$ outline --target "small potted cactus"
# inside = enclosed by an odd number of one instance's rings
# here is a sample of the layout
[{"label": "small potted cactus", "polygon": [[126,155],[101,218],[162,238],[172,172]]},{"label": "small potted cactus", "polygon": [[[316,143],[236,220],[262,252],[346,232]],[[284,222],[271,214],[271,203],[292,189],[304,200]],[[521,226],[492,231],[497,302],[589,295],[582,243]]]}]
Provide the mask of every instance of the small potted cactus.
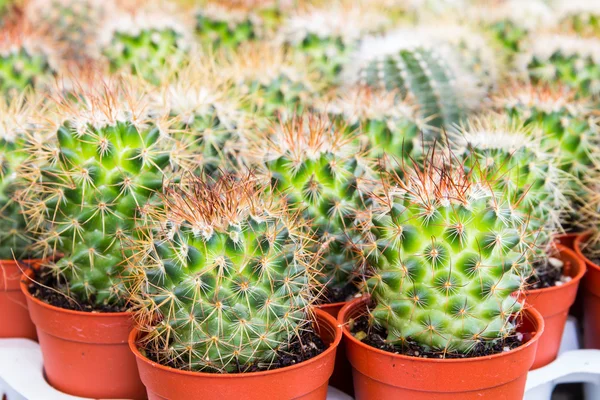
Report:
[{"label": "small potted cactus", "polygon": [[19,198],[25,188],[25,182],[22,178],[22,174],[26,173],[30,165],[27,161],[28,155],[27,149],[35,139],[34,134],[37,113],[43,106],[41,99],[28,91],[18,96],[11,100],[1,99],[0,104],[0,114],[3,118],[0,122],[0,338],[20,337],[32,339],[36,339],[35,327],[30,319],[25,298],[18,286],[24,271],[42,261],[35,259],[34,238],[26,229],[26,222],[19,203]]},{"label": "small potted cactus", "polygon": [[529,237],[525,223],[511,209],[505,197],[473,170],[466,172],[464,165],[432,154],[422,166],[406,167],[401,174],[389,173],[373,193],[372,222],[365,234],[365,253],[371,269],[367,283],[371,298],[365,297],[348,304],[340,311],[338,322],[342,324],[348,358],[354,369],[356,399],[410,398],[420,400],[438,396],[465,399],[523,398],[527,371],[533,363],[538,342],[544,328],[543,318],[536,310],[524,308],[515,293],[525,290],[525,276],[530,268]]},{"label": "small potted cactus", "polygon": [[536,239],[531,241],[532,263],[532,273],[526,277],[526,289],[519,294],[529,306],[533,306],[544,317],[545,331],[540,339],[535,361],[532,368],[539,368],[553,361],[557,355],[569,310],[574,302],[580,281],[585,272],[585,266],[572,250],[556,245],[552,235],[562,231],[562,219],[571,206],[566,194],[571,181],[577,181],[561,168],[563,160],[568,154],[551,151],[556,145],[551,136],[543,132],[539,126],[531,125],[525,126],[518,120],[511,120],[505,116],[492,114],[478,119],[473,119],[463,127],[453,142],[456,154],[462,157],[466,166],[481,172],[497,193],[505,194],[514,214],[528,217],[524,221],[526,230]]},{"label": "small potted cactus", "polygon": [[141,377],[148,390],[149,399],[237,399],[241,394],[248,399],[325,399],[341,334],[334,318],[320,310],[311,309],[315,280],[313,268],[314,255],[310,251],[306,229],[282,203],[276,200],[250,175],[225,174],[214,179],[203,176],[185,176],[180,183],[166,187],[160,203],[151,214],[152,218],[134,245],[133,269],[137,270],[136,289],[132,293],[132,300],[137,306],[137,328],[130,333],[129,344],[137,359]]},{"label": "small potted cactus", "polygon": [[127,338],[133,324],[132,314],[128,311],[129,273],[126,260],[129,256],[127,249],[138,222],[144,219],[146,210],[157,199],[156,194],[172,172],[187,168],[193,157],[186,149],[186,144],[171,137],[167,122],[148,116],[147,94],[135,91],[139,86],[132,80],[115,78],[93,90],[53,102],[54,114],[47,115],[48,125],[40,132],[47,132],[44,139],[29,150],[29,158],[35,166],[26,176],[29,184],[21,200],[29,221],[29,229],[39,234],[38,245],[47,252],[59,255],[59,259],[46,262],[22,281],[21,288],[26,297],[32,319],[36,326],[44,360],[45,375],[51,385],[66,393],[83,397],[144,399],[145,391],[138,375],[135,359],[128,349]]}]

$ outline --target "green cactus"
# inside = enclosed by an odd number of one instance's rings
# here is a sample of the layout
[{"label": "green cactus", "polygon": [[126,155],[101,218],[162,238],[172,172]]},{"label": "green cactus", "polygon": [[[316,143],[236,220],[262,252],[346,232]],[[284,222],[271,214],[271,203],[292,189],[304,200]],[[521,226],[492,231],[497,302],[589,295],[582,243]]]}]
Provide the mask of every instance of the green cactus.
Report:
[{"label": "green cactus", "polygon": [[348,130],[336,127],[329,119],[321,115],[297,116],[275,128],[272,133],[261,140],[252,141],[253,166],[272,182],[275,196],[282,197],[291,208],[299,211],[315,233],[316,240],[314,252],[320,255],[320,282],[326,285],[325,296],[333,299],[337,294],[349,291],[363,263],[356,247],[358,238],[353,231],[362,221],[366,207],[366,191],[364,185],[374,179],[375,175],[368,158],[363,155],[353,143],[353,136],[348,134]]},{"label": "green cactus", "polygon": [[387,329],[387,341],[400,347],[410,341],[415,342],[428,350],[439,352],[441,356],[464,354],[483,349],[516,333],[514,314],[519,312],[521,305],[513,294],[524,288],[524,277],[521,272],[528,270],[529,265],[523,216],[516,216],[501,194],[494,193],[479,174],[464,172],[463,166],[450,163],[437,163],[432,157],[423,167],[407,168],[402,179],[394,174],[376,199],[370,232],[371,240],[364,248],[373,271],[366,283],[377,305],[369,312],[374,323]]},{"label": "green cactus", "polygon": [[19,202],[19,198],[25,188],[25,182],[20,176],[27,169],[28,159],[28,154],[27,150],[30,145],[32,132],[35,127],[35,113],[43,106],[41,100],[30,94],[14,97],[10,102],[4,99],[0,100],[0,113],[3,117],[0,123],[0,260],[6,260],[32,258],[34,239],[31,233],[26,230],[26,223]]},{"label": "green cactus", "polygon": [[581,36],[589,36],[591,37],[600,35],[600,8],[596,2],[584,0],[561,0],[556,4],[557,12],[562,30],[566,31],[570,30]]},{"label": "green cactus", "polygon": [[62,123],[48,133],[55,138],[30,153],[40,172],[29,177],[30,187],[24,199],[30,222],[43,236],[39,244],[62,256],[59,260],[44,266],[42,273],[55,277],[56,289],[79,303],[96,308],[124,306],[127,300],[125,293],[128,271],[126,260],[137,223],[145,217],[148,208],[157,200],[155,191],[162,191],[163,183],[174,170],[187,167],[192,157],[184,144],[170,137],[167,123],[149,118],[147,105],[138,98],[128,82],[105,83],[98,91],[80,95],[74,100],[66,100],[58,105]]},{"label": "green cactus", "polygon": [[158,84],[170,67],[178,65],[190,49],[190,40],[184,23],[174,18],[166,20],[163,14],[141,13],[133,15],[124,14],[119,18],[115,18],[111,25],[107,26],[100,36],[100,46],[102,54],[106,57],[109,63],[111,72],[124,70],[135,74],[154,84]]},{"label": "green cactus", "polygon": [[153,354],[159,363],[187,370],[211,372],[242,372],[254,367],[270,366],[308,324],[307,306],[311,300],[312,282],[310,266],[312,255],[307,251],[300,226],[286,211],[264,195],[265,191],[251,178],[225,175],[216,181],[194,177],[177,187],[168,187],[164,196],[165,211],[155,218],[156,226],[155,234],[140,243],[142,291],[137,297],[142,331],[148,333],[142,340],[142,346]]},{"label": "green cactus", "polygon": [[554,85],[564,85],[576,91],[578,97],[591,97],[598,98],[600,94],[600,40],[593,38],[582,38],[577,36],[559,35],[540,35],[532,38],[532,43],[530,51],[523,55],[522,66],[526,71],[533,84],[544,83]]}]

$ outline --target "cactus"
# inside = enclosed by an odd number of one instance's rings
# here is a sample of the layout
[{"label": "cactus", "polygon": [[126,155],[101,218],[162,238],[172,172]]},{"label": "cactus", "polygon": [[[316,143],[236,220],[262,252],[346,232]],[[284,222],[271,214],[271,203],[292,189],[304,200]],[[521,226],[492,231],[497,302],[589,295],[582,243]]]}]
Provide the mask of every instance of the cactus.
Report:
[{"label": "cactus", "polygon": [[590,97],[598,98],[600,94],[600,40],[593,38],[584,38],[573,35],[546,34],[532,37],[531,42],[531,47],[527,53],[522,56],[521,67],[529,77],[533,83],[561,84],[577,91],[578,97]]},{"label": "cactus", "polygon": [[304,115],[282,123],[261,140],[254,140],[251,150],[253,167],[273,183],[275,196],[282,197],[290,207],[299,211],[314,231],[317,241],[314,252],[320,255],[320,282],[326,284],[325,295],[330,298],[349,291],[362,265],[360,254],[355,254],[357,237],[354,233],[355,226],[360,225],[364,216],[366,197],[365,184],[374,179],[375,175],[368,159],[359,151],[347,129],[337,128],[325,115]]},{"label": "cactus", "polygon": [[213,372],[242,372],[255,367],[269,366],[296,340],[301,331],[308,328],[308,309],[313,285],[310,264],[313,256],[307,251],[302,228],[285,209],[264,195],[265,191],[251,176],[237,177],[226,175],[215,181],[202,177],[193,177],[178,186],[168,186],[163,197],[164,210],[154,214],[154,234],[141,241],[137,252],[141,260],[136,264],[142,266],[140,275],[143,291],[135,296],[139,309],[138,318],[144,335],[141,344],[159,363],[187,370]]},{"label": "cactus", "polygon": [[9,101],[5,99],[0,100],[0,114],[3,118],[0,122],[0,260],[32,258],[34,239],[31,234],[26,228],[26,222],[23,216],[19,201],[26,184],[21,177],[21,173],[28,168],[28,154],[27,149],[33,140],[34,130],[36,126],[36,114],[43,106],[41,99],[27,92]]},{"label": "cactus", "polygon": [[419,106],[420,115],[435,127],[449,129],[463,120],[470,110],[481,103],[486,90],[482,85],[482,81],[466,67],[465,58],[460,56],[458,47],[450,45],[436,38],[427,36],[427,31],[397,31],[384,37],[374,37],[363,40],[360,50],[355,53],[352,60],[348,64],[344,73],[345,80],[353,84],[357,83],[387,90],[399,90],[403,96],[411,95]]},{"label": "cactus", "polygon": [[316,70],[320,72],[324,78],[330,82],[334,81],[342,70],[342,66],[347,62],[351,52],[355,49],[363,35],[381,32],[389,21],[376,3],[361,1],[349,1],[339,0],[315,6],[300,8],[286,18],[280,30],[282,40],[306,54]]},{"label": "cactus", "polygon": [[559,0],[555,6],[561,25],[564,30],[571,30],[579,35],[592,37],[600,35],[600,8],[597,2],[584,0]]},{"label": "cactus", "polygon": [[401,347],[409,342],[415,342],[427,350],[439,352],[441,357],[458,354],[463,355],[482,350],[514,334],[516,322],[515,315],[522,306],[514,295],[524,288],[523,272],[529,269],[527,235],[522,216],[516,217],[502,195],[491,190],[490,185],[474,171],[467,173],[462,165],[455,165],[451,162],[438,161],[431,157],[423,167],[405,168],[402,180],[395,173],[389,177],[375,201],[370,238],[364,248],[373,271],[367,281],[367,286],[377,304],[370,312],[372,322],[387,329],[387,342]]},{"label": "cactus", "polygon": [[237,0],[224,2],[216,0],[205,0],[200,5],[196,15],[196,32],[203,44],[213,49],[224,47],[234,49],[246,42],[264,38],[275,30],[281,18],[281,11],[277,1],[251,0]]},{"label": "cactus", "polygon": [[301,112],[312,102],[312,98],[318,93],[321,86],[311,68],[306,68],[306,60],[302,55],[291,53],[280,47],[267,43],[258,43],[241,46],[235,54],[231,54],[228,61],[224,63],[223,73],[234,81],[241,93],[248,96],[248,112],[264,117],[270,117],[277,116],[282,117]]},{"label": "cactus", "polygon": [[153,83],[157,84],[169,68],[180,63],[191,46],[191,35],[185,20],[170,10],[155,9],[149,6],[147,10],[123,11],[111,17],[108,22],[98,34],[98,43],[100,50],[109,63],[111,72],[122,70],[136,74]]},{"label": "cactus", "polygon": [[527,126],[533,126],[540,130],[540,147],[553,155],[556,160],[558,168],[566,173],[568,177],[574,178],[567,181],[568,188],[566,194],[570,196],[573,204],[582,194],[581,182],[594,166],[599,164],[600,160],[596,150],[600,144],[600,127],[597,118],[591,112],[591,107],[584,102],[575,100],[575,93],[563,90],[558,90],[546,87],[520,86],[507,89],[506,95],[496,98],[496,108],[505,112],[513,119]]},{"label": "cactus", "polygon": [[356,133],[361,146],[367,149],[370,158],[380,158],[385,154],[399,160],[407,160],[419,152],[420,144],[420,131],[430,129],[425,121],[421,121],[417,114],[417,109],[408,98],[402,98],[392,91],[375,90],[365,87],[355,87],[351,88],[334,90],[315,105],[317,109],[328,113],[330,118],[342,126],[347,126],[350,131]]},{"label": "cactus", "polygon": [[57,70],[57,53],[55,45],[35,31],[23,14],[13,14],[0,33],[0,92],[5,96],[13,96],[23,91],[28,87],[41,86],[49,81]]},{"label": "cactus", "polygon": [[47,263],[42,270],[41,275],[55,278],[55,290],[64,293],[78,304],[90,306],[95,309],[121,309],[127,301],[125,293],[128,271],[126,260],[129,255],[128,250],[138,221],[143,219],[147,210],[157,199],[155,192],[162,189],[163,183],[175,170],[193,167],[193,156],[188,153],[186,145],[170,136],[168,125],[147,115],[148,109],[143,96],[133,90],[135,83],[122,79],[104,83],[97,90],[79,94],[78,98],[61,100],[58,104],[57,126],[49,126],[49,140],[30,150],[31,157],[38,167],[28,174],[29,188],[23,201],[31,227],[41,234],[39,246],[62,256],[59,261]]}]

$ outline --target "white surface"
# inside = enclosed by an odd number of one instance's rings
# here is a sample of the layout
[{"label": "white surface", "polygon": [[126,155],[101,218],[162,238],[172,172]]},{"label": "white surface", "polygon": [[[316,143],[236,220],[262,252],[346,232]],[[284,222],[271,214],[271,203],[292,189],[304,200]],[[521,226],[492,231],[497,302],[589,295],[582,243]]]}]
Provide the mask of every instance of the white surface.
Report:
[{"label": "white surface", "polygon": [[[586,399],[600,399],[600,350],[579,350],[576,321],[570,317],[567,323],[561,344],[560,354],[556,361],[544,367],[530,372],[527,381],[525,400],[549,400],[553,389],[558,384],[565,383],[582,382],[586,383]],[[85,400],[85,399],[64,394],[52,388],[45,380],[43,376],[41,352],[37,343],[26,339],[0,339],[0,395],[5,394],[8,400]],[[353,400],[349,396],[330,386],[327,400]]]}]

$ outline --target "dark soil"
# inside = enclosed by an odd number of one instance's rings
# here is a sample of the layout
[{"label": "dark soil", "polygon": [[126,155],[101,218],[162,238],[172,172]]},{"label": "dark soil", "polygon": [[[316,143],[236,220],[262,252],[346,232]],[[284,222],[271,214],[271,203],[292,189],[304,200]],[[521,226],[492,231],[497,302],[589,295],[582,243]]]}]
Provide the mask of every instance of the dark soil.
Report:
[{"label": "dark soil", "polygon": [[342,288],[327,288],[323,296],[322,304],[329,304],[343,302],[347,301],[353,298],[356,293],[358,293],[358,289],[355,284],[351,282]]},{"label": "dark soil", "polygon": [[29,290],[33,297],[37,298],[53,306],[70,310],[88,312],[121,312],[126,311],[126,307],[115,305],[98,305],[91,302],[76,300],[68,297],[59,289],[62,285],[52,273],[44,273],[44,270],[34,270],[34,275],[28,286]]},{"label": "dark soil", "polygon": [[[242,364],[238,364],[236,373],[246,373],[273,370],[290,366],[303,362],[315,357],[325,351],[327,347],[311,327],[301,333],[300,337],[287,349],[281,352],[279,358],[272,363]],[[173,368],[181,369],[181,365],[174,363],[165,363],[155,352],[148,350],[140,349],[139,351],[149,359],[162,365],[166,365]],[[201,372],[212,372],[207,370]],[[215,374],[220,372],[213,371]]]},{"label": "dark soil", "polygon": [[415,342],[410,340],[401,346],[395,346],[386,342],[387,332],[384,328],[370,325],[367,316],[361,316],[354,321],[351,331],[354,336],[360,332],[368,334],[362,341],[362,342],[370,346],[389,352],[414,357],[424,358],[449,359],[469,358],[492,355],[505,352],[507,348],[511,350],[522,345],[522,340],[515,336],[495,343],[483,343],[476,345],[469,354],[453,353],[444,353],[427,350]]},{"label": "dark soil", "polygon": [[557,282],[564,282],[565,278],[563,275],[563,268],[557,268],[553,266],[545,259],[544,264],[539,263],[533,267],[534,273],[527,280],[527,288],[531,290],[532,289],[538,289],[552,287],[557,285]]}]

